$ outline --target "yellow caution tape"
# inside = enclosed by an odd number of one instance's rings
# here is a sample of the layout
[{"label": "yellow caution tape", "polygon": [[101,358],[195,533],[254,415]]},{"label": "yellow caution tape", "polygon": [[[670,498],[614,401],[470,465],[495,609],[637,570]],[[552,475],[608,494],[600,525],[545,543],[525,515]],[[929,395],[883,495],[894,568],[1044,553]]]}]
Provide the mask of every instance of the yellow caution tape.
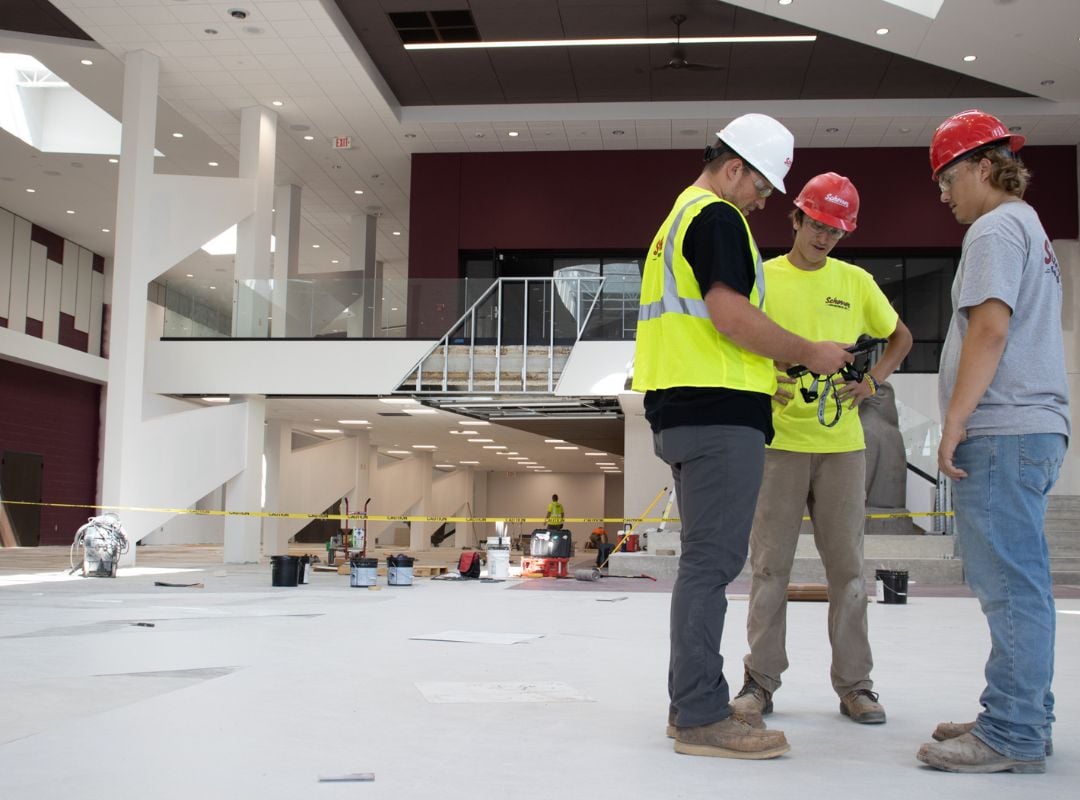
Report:
[{"label": "yellow caution tape", "polygon": [[[56,508],[79,508],[106,511],[123,511],[210,516],[234,516],[254,518],[358,521],[468,523],[504,522],[517,524],[546,522],[546,517],[497,517],[418,515],[381,515],[357,513],[345,514],[223,510],[103,505],[80,503],[50,503],[9,500],[0,500],[2,504]],[[634,524],[654,522],[678,523],[681,519],[674,517],[564,517],[564,523],[601,523]],[[865,519],[878,519],[953,516],[953,512],[929,512],[866,513]]]}]

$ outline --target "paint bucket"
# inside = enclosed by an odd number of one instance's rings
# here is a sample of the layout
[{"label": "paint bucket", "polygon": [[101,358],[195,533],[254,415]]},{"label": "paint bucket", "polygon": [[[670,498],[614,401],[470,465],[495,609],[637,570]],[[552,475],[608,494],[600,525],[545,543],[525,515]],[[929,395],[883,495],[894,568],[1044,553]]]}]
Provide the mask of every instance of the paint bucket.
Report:
[{"label": "paint bucket", "polygon": [[487,554],[488,568],[488,577],[495,579],[504,579],[509,577],[509,571],[510,553],[508,549],[494,548],[488,550]]},{"label": "paint bucket", "polygon": [[272,586],[279,587],[294,587],[298,585],[299,557],[286,555],[271,556],[271,568]]},{"label": "paint bucket", "polygon": [[298,584],[309,584],[313,569],[310,556],[304,555],[299,558],[298,575]]},{"label": "paint bucket", "polygon": [[350,563],[350,587],[356,588],[374,586],[377,582],[377,573],[378,561],[374,558],[353,558]]},{"label": "paint bucket", "polygon": [[413,579],[413,570],[414,558],[402,554],[387,557],[387,569],[388,585],[395,585],[399,586],[412,585]]},{"label": "paint bucket", "polygon": [[908,593],[908,572],[904,570],[889,570],[879,569],[875,571],[876,599],[878,603],[889,604],[906,604]]}]

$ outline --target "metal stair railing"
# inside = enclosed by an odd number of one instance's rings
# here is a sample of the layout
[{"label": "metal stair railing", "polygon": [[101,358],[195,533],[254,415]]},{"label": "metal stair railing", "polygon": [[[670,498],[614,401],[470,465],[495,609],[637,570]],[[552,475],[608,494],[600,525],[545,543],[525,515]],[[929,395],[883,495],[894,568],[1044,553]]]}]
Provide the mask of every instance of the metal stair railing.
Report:
[{"label": "metal stair railing", "polygon": [[[577,345],[601,296],[604,277],[570,277],[499,278],[480,295],[443,336],[408,372],[398,391],[421,393],[432,389],[424,384],[425,364],[442,350],[441,367],[427,370],[427,374],[442,372],[437,389],[445,394],[455,390],[450,389],[450,365],[454,343],[459,340],[467,343],[467,378],[465,392],[476,392],[476,364],[478,339],[494,339],[494,392],[503,392],[503,368],[504,328],[515,321],[507,318],[507,289],[521,285],[521,393],[552,393],[557,378],[555,369],[556,315],[561,307],[574,322],[572,344]],[[547,376],[545,389],[530,389],[528,381],[528,352],[530,345],[530,311],[540,314],[541,345],[547,348]],[[481,336],[478,332],[482,321],[492,324],[494,336]],[[481,313],[489,308],[493,312],[488,320],[481,320]],[[531,287],[542,287],[542,291],[531,298]]]}]

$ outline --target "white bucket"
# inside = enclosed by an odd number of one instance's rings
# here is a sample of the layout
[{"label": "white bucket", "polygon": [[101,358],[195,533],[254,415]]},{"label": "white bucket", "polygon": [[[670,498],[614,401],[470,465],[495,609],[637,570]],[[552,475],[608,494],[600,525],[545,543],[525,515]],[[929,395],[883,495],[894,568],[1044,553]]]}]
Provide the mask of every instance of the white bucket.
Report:
[{"label": "white bucket", "polygon": [[488,569],[488,577],[495,579],[503,579],[509,577],[509,573],[510,551],[503,549],[492,549],[487,551]]}]

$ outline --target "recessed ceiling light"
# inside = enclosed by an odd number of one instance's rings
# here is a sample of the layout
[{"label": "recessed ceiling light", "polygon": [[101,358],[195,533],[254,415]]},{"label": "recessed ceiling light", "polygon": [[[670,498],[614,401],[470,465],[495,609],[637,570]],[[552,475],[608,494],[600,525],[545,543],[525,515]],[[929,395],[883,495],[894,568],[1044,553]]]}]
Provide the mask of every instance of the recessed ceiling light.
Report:
[{"label": "recessed ceiling light", "polygon": [[972,62],[976,60],[978,56],[974,55],[967,55],[963,57],[963,61],[968,62]]},{"label": "recessed ceiling light", "polygon": [[475,465],[479,464],[479,461],[478,461],[462,460],[464,461],[459,461],[460,464],[465,465]]},{"label": "recessed ceiling light", "polygon": [[411,455],[411,451],[401,450],[388,450],[386,451],[388,454],[403,455]]},{"label": "recessed ceiling light", "polygon": [[1049,86],[1054,85],[1055,81],[1052,79],[1048,79],[1040,82],[1040,85],[1045,86]]},{"label": "recessed ceiling light", "polygon": [[1013,125],[1015,126],[1011,126],[1007,129],[1011,132],[1019,132],[1022,130],[1022,126],[1018,125]]},{"label": "recessed ceiling light", "polygon": [[204,396],[200,399],[204,402],[211,403],[227,403],[231,400],[229,396]]},{"label": "recessed ceiling light", "polygon": [[90,59],[81,59],[80,64],[88,66],[93,65],[94,62]]},{"label": "recessed ceiling light", "polygon": [[517,131],[509,131],[508,134],[509,137],[517,137],[519,136],[519,132]]},{"label": "recessed ceiling light", "polygon": [[181,132],[173,132],[171,137],[175,138],[180,139],[184,137],[184,134]]},{"label": "recessed ceiling light", "polygon": [[272,100],[272,105],[276,107],[280,107],[284,105],[283,101],[277,100]]},{"label": "recessed ceiling light", "polygon": [[607,456],[608,454],[603,452],[593,451],[586,451],[583,455],[592,456]]},{"label": "recessed ceiling light", "polygon": [[309,134],[304,136],[304,140],[308,141],[312,141],[316,138],[314,136]]},{"label": "recessed ceiling light", "polygon": [[412,133],[407,133],[403,135],[405,139],[406,138],[412,139],[416,138],[416,134]]},{"label": "recessed ceiling light", "polygon": [[217,167],[219,166],[219,162],[214,161],[210,161],[209,163],[208,161],[208,166],[213,167]]},{"label": "recessed ceiling light", "polygon": [[117,164],[119,163],[119,159],[115,158],[109,158],[107,162],[113,164]]},{"label": "recessed ceiling light", "polygon": [[883,28],[878,28],[875,32],[877,35],[882,36],[889,34],[889,29],[885,27],[881,27]]},{"label": "recessed ceiling light", "polygon": [[565,440],[559,439],[545,439],[543,442],[553,444],[561,444],[565,443]]},{"label": "recessed ceiling light", "polygon": [[[105,233],[109,233],[111,232],[110,229],[106,228],[102,228],[101,231],[101,232]],[[215,287],[210,287],[213,288]]]},{"label": "recessed ceiling light", "polygon": [[614,129],[616,130],[612,130],[612,135],[619,136],[624,135],[625,133],[626,132],[620,129]]},{"label": "recessed ceiling light", "polygon": [[792,0],[778,0],[779,4],[779,5],[784,6],[789,5],[794,1]]},{"label": "recessed ceiling light", "polygon": [[212,285],[208,287],[210,288],[208,289],[212,290],[216,290],[216,286]]},{"label": "recessed ceiling light", "polygon": [[334,434],[340,434],[344,432],[339,429],[321,428],[317,428],[313,429],[313,433]]},{"label": "recessed ceiling light", "polygon": [[485,137],[485,134],[482,132],[477,132],[473,134],[475,138],[481,139]]},{"label": "recessed ceiling light", "polygon": [[364,191],[360,189],[357,189],[353,191],[354,194],[359,195],[363,195]]},{"label": "recessed ceiling light", "polygon": [[595,462],[596,467],[597,466],[615,466],[615,462]]},{"label": "recessed ceiling light", "polygon": [[825,130],[826,133],[834,133],[839,132],[839,128],[837,127],[827,127]]},{"label": "recessed ceiling light", "polygon": [[402,232],[398,231],[393,231],[392,234],[394,236],[400,236]]},{"label": "recessed ceiling light", "polygon": [[338,264],[340,260],[336,259],[332,259],[331,262],[333,264]]},{"label": "recessed ceiling light", "polygon": [[454,465],[448,464],[435,464],[434,466],[435,468],[446,469],[450,469],[454,468]]},{"label": "recessed ceiling light", "polygon": [[901,127],[900,129],[899,127],[899,132],[903,134],[911,133],[911,129],[907,127]]},{"label": "recessed ceiling light", "polygon": [[493,443],[494,440],[489,438],[474,438],[466,440],[471,443]]},{"label": "recessed ceiling light", "polygon": [[415,444],[410,446],[414,449],[427,450],[434,450],[438,448],[434,445],[425,445]]},{"label": "recessed ceiling light", "polygon": [[36,193],[36,189],[32,188],[27,188],[25,191],[28,193]]},{"label": "recessed ceiling light", "polygon": [[509,457],[509,460],[520,461],[528,461],[528,457],[522,456],[512,456],[514,457]]},{"label": "recessed ceiling light", "polygon": [[314,249],[319,249],[321,245],[317,244],[313,244],[312,247]]},{"label": "recessed ceiling light", "polygon": [[72,215],[76,213],[74,212],[76,211],[68,209],[70,210],[66,210],[66,213],[70,215]]},{"label": "recessed ceiling light", "polygon": [[209,35],[216,35],[218,34],[218,30],[213,28],[206,28],[203,32]]},{"label": "recessed ceiling light", "polygon": [[336,421],[340,424],[349,424],[366,425],[370,423],[366,420],[356,419],[341,419]]},{"label": "recessed ceiling light", "polygon": [[187,273],[186,276],[188,278],[192,278],[195,276],[191,273]]},{"label": "recessed ceiling light", "polygon": [[580,449],[576,446],[570,445],[565,445],[561,446],[556,446],[552,449],[559,450],[575,450]]}]

